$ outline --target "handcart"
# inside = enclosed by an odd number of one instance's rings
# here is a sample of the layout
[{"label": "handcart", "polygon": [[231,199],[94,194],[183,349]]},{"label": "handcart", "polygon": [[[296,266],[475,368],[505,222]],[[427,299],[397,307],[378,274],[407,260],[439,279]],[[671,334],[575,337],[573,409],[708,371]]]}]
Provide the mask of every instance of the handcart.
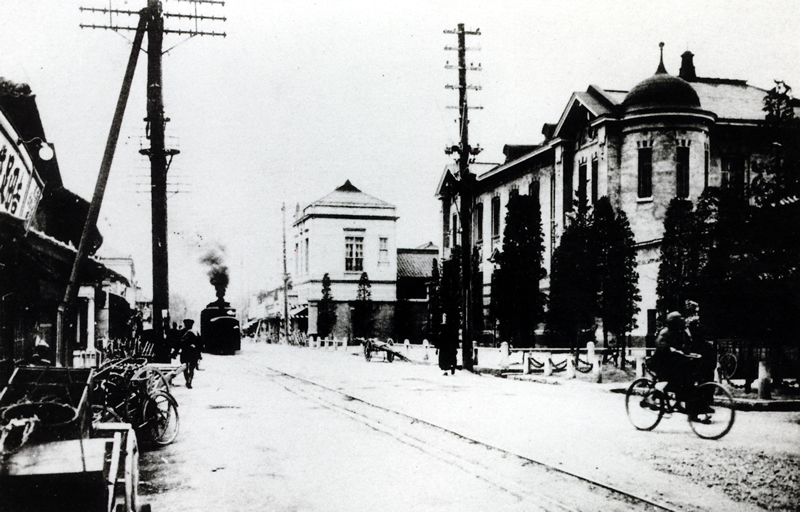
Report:
[{"label": "handcart", "polygon": [[374,353],[383,352],[384,356],[384,360],[391,363],[396,357],[402,360],[409,361],[407,357],[395,350],[392,342],[382,342],[376,339],[362,339],[361,341],[364,347],[364,355],[367,362],[371,361]]},{"label": "handcart", "polygon": [[93,369],[58,368],[33,366],[17,368],[0,395],[0,500],[4,509],[13,512],[97,511],[116,512],[147,512],[151,507],[138,504],[138,448],[136,436],[129,424],[121,423],[92,426],[90,397],[93,375]]}]

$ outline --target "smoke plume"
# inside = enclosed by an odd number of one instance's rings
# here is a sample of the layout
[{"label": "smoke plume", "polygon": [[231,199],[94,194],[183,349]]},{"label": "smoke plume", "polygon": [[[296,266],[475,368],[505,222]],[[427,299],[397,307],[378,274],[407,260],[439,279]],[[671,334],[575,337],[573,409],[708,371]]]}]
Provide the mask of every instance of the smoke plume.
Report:
[{"label": "smoke plume", "polygon": [[210,267],[208,273],[210,283],[216,290],[216,296],[220,301],[224,300],[224,296],[229,282],[228,268],[224,264],[224,248],[220,247],[219,250],[211,250],[200,259],[200,262]]}]

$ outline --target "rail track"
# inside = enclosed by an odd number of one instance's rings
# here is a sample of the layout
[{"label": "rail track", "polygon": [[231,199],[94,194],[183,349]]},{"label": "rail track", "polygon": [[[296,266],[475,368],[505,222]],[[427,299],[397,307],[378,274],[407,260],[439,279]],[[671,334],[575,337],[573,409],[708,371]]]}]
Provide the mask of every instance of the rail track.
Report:
[{"label": "rail track", "polygon": [[669,505],[560,468],[471,438],[455,431],[359,398],[316,382],[273,368],[253,365],[247,371],[270,379],[295,395],[341,414],[455,467],[510,494],[535,509],[550,511],[556,510],[569,511],[594,510],[677,511],[685,508],[674,508]]}]

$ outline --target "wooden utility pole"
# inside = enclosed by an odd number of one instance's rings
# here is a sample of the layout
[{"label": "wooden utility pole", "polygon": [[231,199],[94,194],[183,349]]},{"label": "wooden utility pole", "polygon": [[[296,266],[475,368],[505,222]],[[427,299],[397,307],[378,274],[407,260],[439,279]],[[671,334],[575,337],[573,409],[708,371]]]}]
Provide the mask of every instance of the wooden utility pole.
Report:
[{"label": "wooden utility pole", "polygon": [[161,4],[160,0],[148,0],[148,12],[150,19],[148,25],[147,115],[145,119],[151,148],[140,151],[149,157],[151,165],[151,201],[153,288],[153,327],[156,341],[160,343],[165,337],[165,321],[168,322],[169,296],[168,226],[167,191],[167,155],[171,157],[178,153],[176,149],[165,150],[165,125],[167,121],[164,115],[162,74],[163,20]]},{"label": "wooden utility pole", "polygon": [[[472,311],[473,297],[471,270],[472,272],[472,246],[471,242],[473,199],[475,177],[469,170],[470,157],[481,152],[481,147],[471,148],[469,144],[468,129],[468,114],[467,89],[480,90],[480,87],[467,85],[466,73],[468,68],[466,62],[466,35],[480,35],[480,31],[466,31],[463,24],[459,24],[456,30],[446,30],[445,33],[451,34],[455,33],[458,37],[458,48],[446,47],[445,50],[458,50],[458,62],[459,82],[458,86],[447,85],[447,88],[453,89],[457,88],[459,92],[460,132],[460,144],[446,149],[446,154],[458,153],[460,213],[461,229],[461,295],[462,307],[461,324],[462,364],[464,369],[473,371],[473,336],[472,329],[474,312]],[[470,65],[469,69],[477,71],[481,68]]]},{"label": "wooden utility pole", "polygon": [[284,292],[284,322],[283,322],[285,341],[288,345],[289,341],[289,327],[288,304],[288,294],[289,274],[287,268],[286,237],[286,227],[285,206],[285,202],[282,205],[282,216],[283,238],[283,270]]},{"label": "wooden utility pole", "polygon": [[63,300],[57,309],[56,332],[56,365],[61,366],[68,366],[70,362],[68,347],[68,339],[65,335],[65,317],[76,297],[78,291],[80,270],[88,253],[92,233],[97,221],[115,152],[137,62],[147,24],[147,17],[142,11],[136,32],[124,78],[103,157],[93,197],[89,209]]},{"label": "wooden utility pole", "polygon": [[[163,36],[169,33],[192,36],[226,36],[225,33],[200,31],[197,27],[197,20],[226,21],[223,17],[194,14],[181,14],[163,13],[161,0],[147,0],[149,5],[141,12],[147,23],[148,47],[147,106],[146,134],[150,142],[150,147],[139,152],[149,157],[151,165],[151,194],[153,305],[153,326],[156,343],[163,343],[165,335],[165,322],[168,322],[169,298],[168,219],[167,196],[167,173],[173,156],[180,152],[176,149],[166,149],[165,144],[165,126],[169,119],[164,116],[162,70]],[[195,21],[195,29],[164,29],[164,17]],[[86,8],[82,7],[81,11],[114,15],[127,15],[140,14],[133,11],[110,9]],[[111,30],[131,30],[131,27],[115,25],[97,25],[81,24],[82,28],[106,29]],[[224,1],[210,0],[179,0],[194,4],[203,3],[224,5]]]}]

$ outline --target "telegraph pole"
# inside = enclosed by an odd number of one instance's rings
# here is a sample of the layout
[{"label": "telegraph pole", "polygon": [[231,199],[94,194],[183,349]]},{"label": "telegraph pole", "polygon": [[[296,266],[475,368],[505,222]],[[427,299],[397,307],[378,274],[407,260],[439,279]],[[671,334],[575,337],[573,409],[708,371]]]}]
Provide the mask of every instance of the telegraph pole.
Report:
[{"label": "telegraph pole", "polygon": [[[183,14],[163,13],[161,0],[147,0],[148,4],[144,11],[147,22],[148,48],[147,101],[146,133],[150,143],[150,147],[139,152],[149,157],[151,164],[151,199],[153,290],[153,326],[156,343],[163,343],[165,333],[163,321],[168,320],[169,296],[168,223],[167,194],[167,173],[173,156],[180,152],[176,149],[166,149],[165,144],[165,126],[169,119],[164,116],[162,70],[163,40],[164,34],[170,33],[191,36],[219,36],[226,37],[226,33],[199,31],[197,25],[197,20],[226,21],[224,17],[200,15],[196,11],[197,4],[202,3],[225,5],[222,0],[179,0],[195,5],[195,14]],[[164,29],[164,17],[194,21],[194,28],[186,29]],[[138,12],[118,9],[81,8],[81,11],[106,14],[110,16],[139,14]],[[113,30],[131,30],[131,27],[115,25],[90,25],[80,24],[82,28],[104,29]]]},{"label": "telegraph pole", "polygon": [[[480,35],[480,30],[466,31],[463,24],[458,24],[457,30],[444,30],[448,34],[458,34],[458,48],[446,47],[445,50],[456,50],[458,54],[458,64],[459,82],[458,86],[449,85],[445,88],[453,89],[457,88],[459,92],[460,132],[460,143],[445,150],[446,154],[458,153],[461,230],[461,286],[462,312],[461,321],[462,343],[462,363],[464,370],[473,370],[472,344],[473,336],[472,330],[473,320],[472,306],[473,302],[472,277],[472,246],[471,242],[473,199],[475,177],[469,170],[470,157],[482,152],[480,147],[473,148],[469,147],[468,126],[468,114],[467,89],[480,90],[480,86],[471,86],[467,84],[466,73],[468,68],[466,61],[466,35]],[[469,70],[480,71],[480,66],[474,67],[470,64]],[[448,65],[448,70],[453,67]]]},{"label": "telegraph pole", "polygon": [[284,292],[284,322],[283,322],[285,341],[288,345],[289,341],[289,336],[288,295],[289,274],[287,270],[286,236],[286,227],[285,206],[285,202],[282,205],[282,218],[283,240],[283,270]]}]

